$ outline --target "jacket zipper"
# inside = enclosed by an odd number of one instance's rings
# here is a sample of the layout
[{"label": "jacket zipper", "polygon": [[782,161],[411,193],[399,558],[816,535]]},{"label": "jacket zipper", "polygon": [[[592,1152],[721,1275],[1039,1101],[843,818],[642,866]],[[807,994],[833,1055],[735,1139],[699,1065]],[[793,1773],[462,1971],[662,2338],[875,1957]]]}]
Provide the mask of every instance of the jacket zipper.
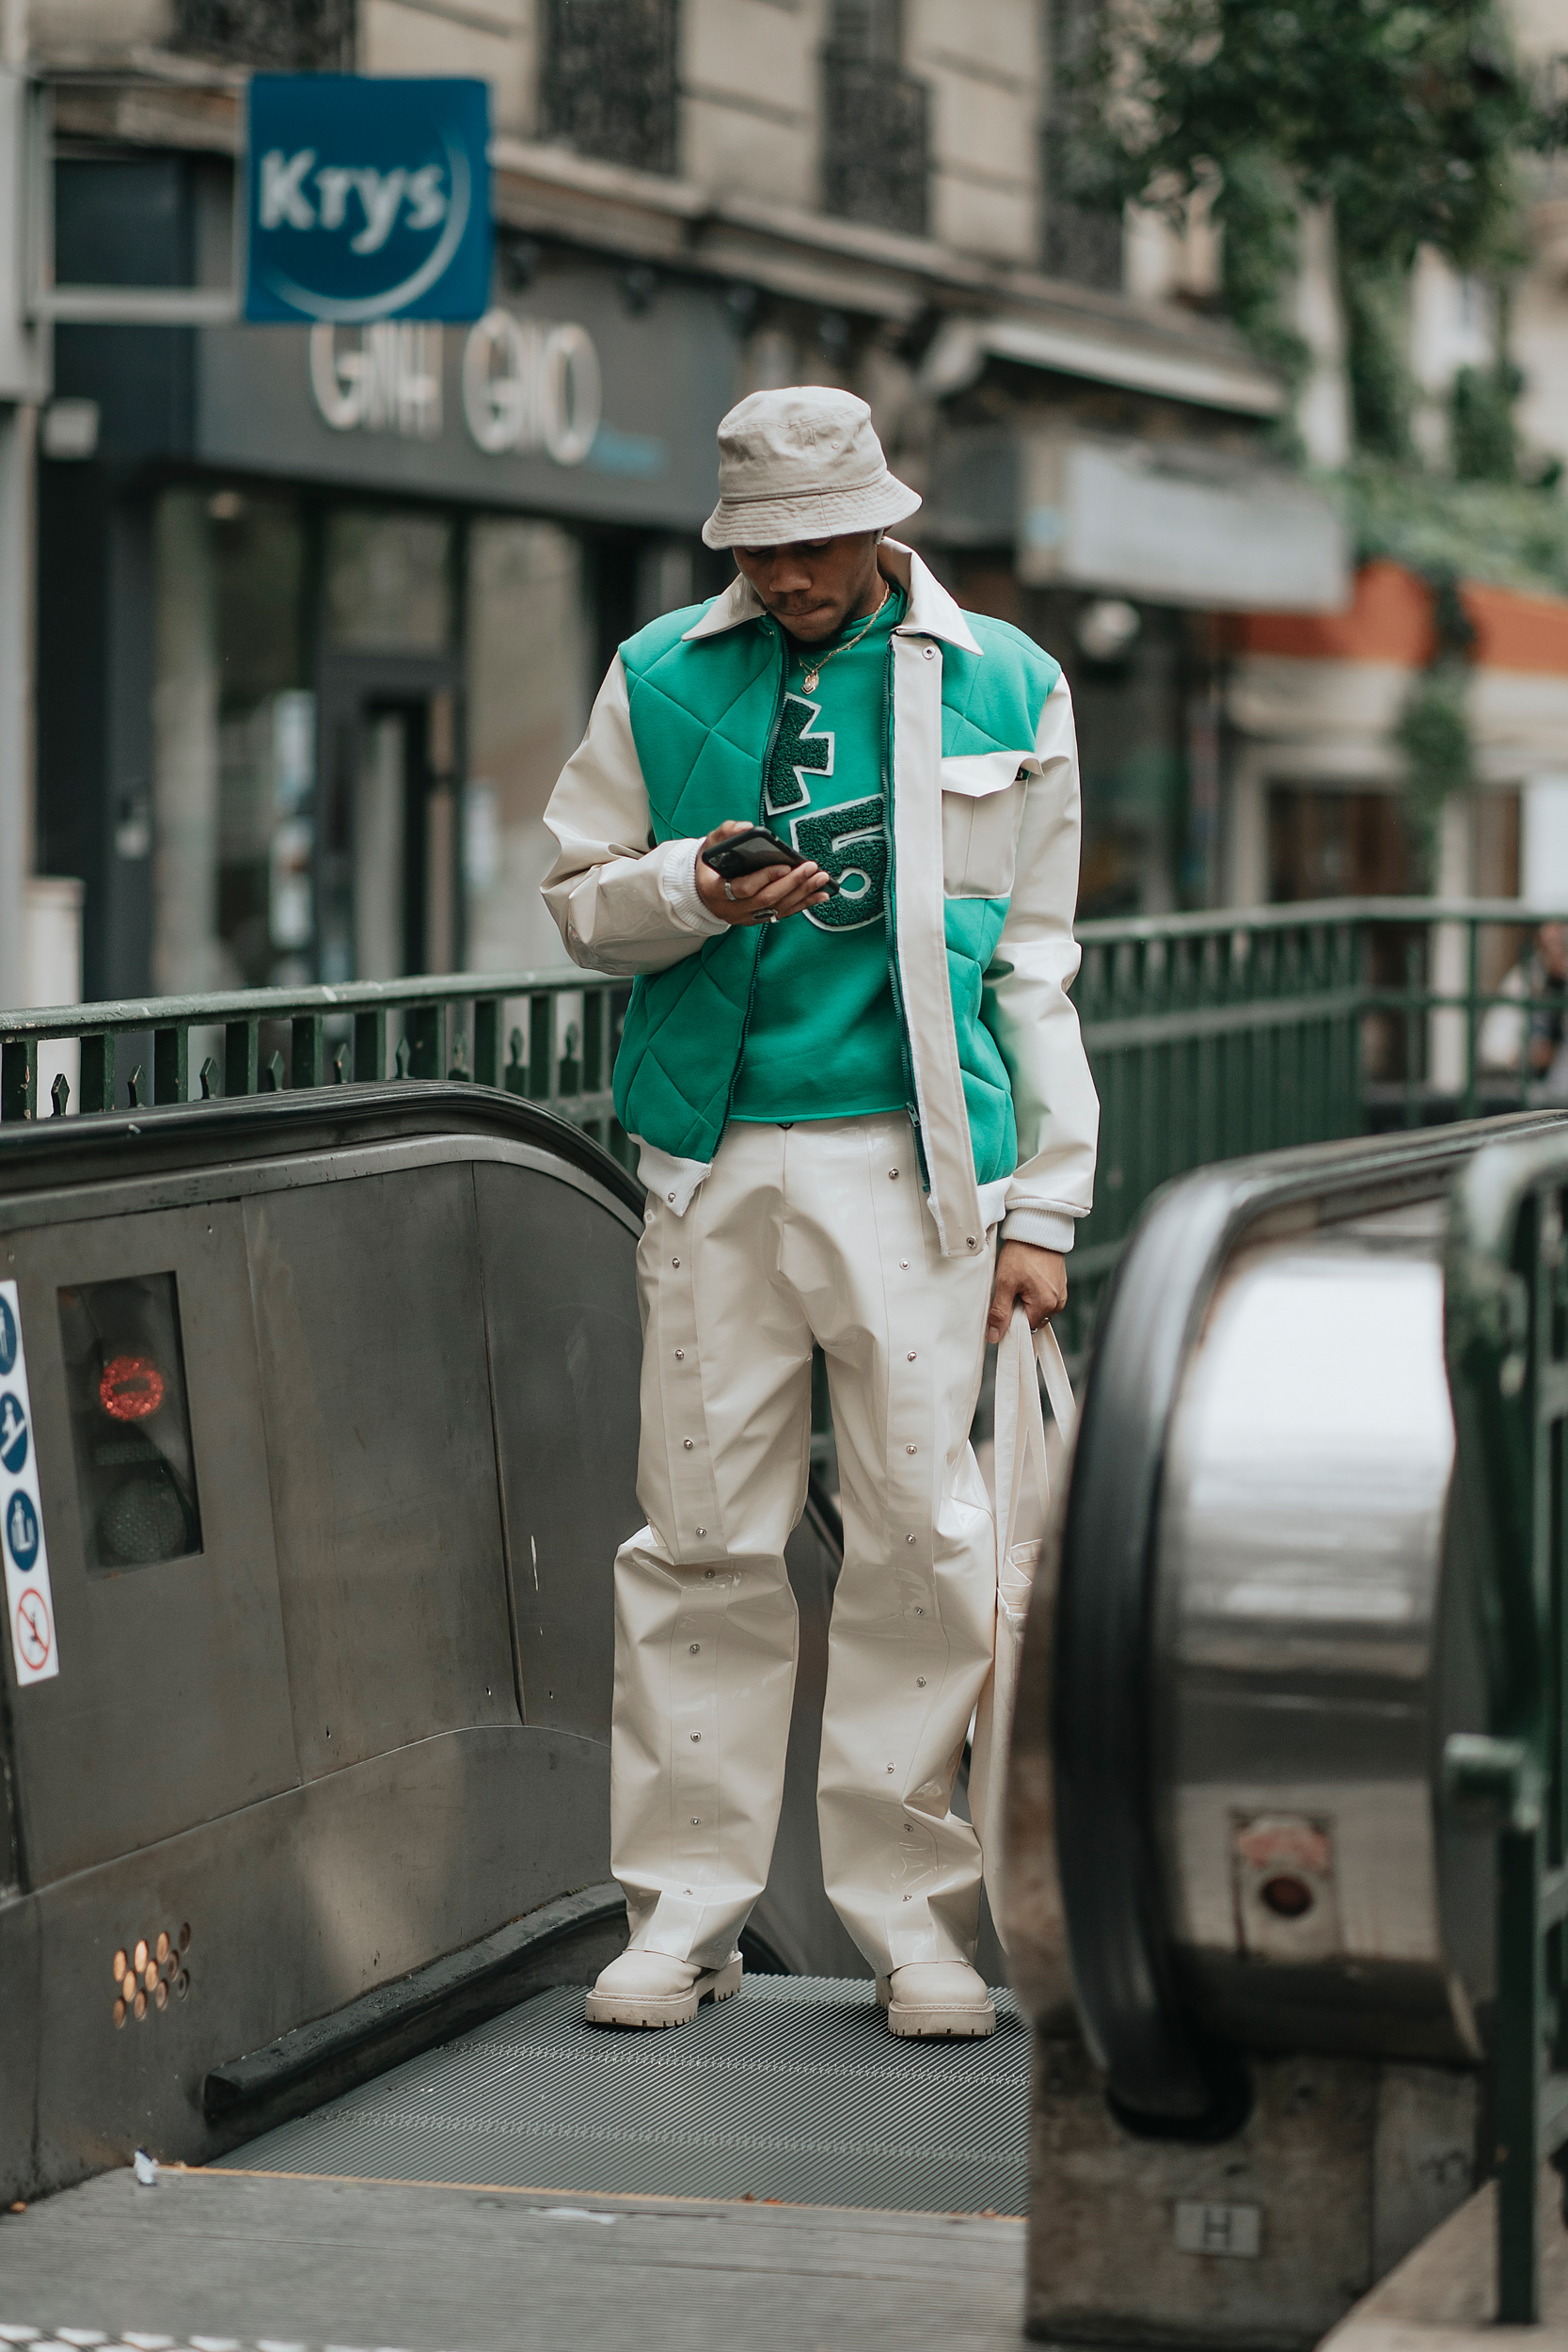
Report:
[{"label": "jacket zipper", "polygon": [[898,632],[896,628],[889,633],[884,672],[884,717],[882,749],[885,819],[888,852],[888,885],[884,905],[884,923],[887,938],[889,976],[898,1025],[907,1096],[906,1108],[911,1123],[923,1183],[928,1193],[931,1184],[919,1113],[911,1047],[902,989],[896,933],[896,872],[895,810],[895,769],[893,728],[895,644]]},{"label": "jacket zipper", "polygon": [[[756,822],[766,825],[766,787],[784,707],[787,664],[784,658],[782,634],[775,626],[770,628],[778,661],[773,714],[765,745],[759,775]],[[752,1016],[766,926],[756,926],[748,993],[739,1039],[729,1080],[720,1135],[727,1127]]]}]

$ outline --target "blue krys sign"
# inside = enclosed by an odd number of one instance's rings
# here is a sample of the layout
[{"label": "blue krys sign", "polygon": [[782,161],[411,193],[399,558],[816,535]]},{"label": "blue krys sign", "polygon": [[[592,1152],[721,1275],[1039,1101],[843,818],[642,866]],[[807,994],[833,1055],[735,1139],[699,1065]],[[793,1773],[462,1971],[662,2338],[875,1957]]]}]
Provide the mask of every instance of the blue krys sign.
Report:
[{"label": "blue krys sign", "polygon": [[362,323],[395,318],[460,322],[477,319],[487,307],[491,266],[487,85],[468,79],[405,79],[304,74],[255,76],[249,85],[246,318],[252,321]]}]

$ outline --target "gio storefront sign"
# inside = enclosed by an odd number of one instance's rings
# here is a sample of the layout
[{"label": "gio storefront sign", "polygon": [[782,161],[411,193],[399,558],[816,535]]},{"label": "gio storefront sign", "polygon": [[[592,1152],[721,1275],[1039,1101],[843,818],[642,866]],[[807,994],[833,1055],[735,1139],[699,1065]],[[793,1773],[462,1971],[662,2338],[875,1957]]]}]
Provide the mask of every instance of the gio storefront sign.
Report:
[{"label": "gio storefront sign", "polygon": [[[473,446],[488,456],[541,453],[562,468],[581,465],[594,446],[602,418],[602,380],[597,350],[588,328],[578,323],[521,318],[498,306],[480,318],[464,340],[460,378],[463,421]],[[325,422],[338,432],[392,433],[420,440],[437,440],[445,426],[443,389],[444,339],[440,328],[399,322],[341,332],[329,324],[313,326],[309,339],[309,370],[313,403]]]},{"label": "gio storefront sign", "polygon": [[248,104],[246,320],[253,322],[358,325],[386,320],[467,322],[481,317],[488,301],[492,240],[488,164],[488,92],[481,80],[262,74],[251,79]]},{"label": "gio storefront sign", "polygon": [[198,332],[188,452],[195,464],[382,496],[425,498],[677,531],[696,530],[713,507],[716,426],[736,397],[736,346],[734,318],[721,289],[672,274],[648,303],[628,304],[616,262],[546,249],[527,290],[492,283],[479,315],[459,325],[410,320],[312,322],[288,334],[230,326]]}]

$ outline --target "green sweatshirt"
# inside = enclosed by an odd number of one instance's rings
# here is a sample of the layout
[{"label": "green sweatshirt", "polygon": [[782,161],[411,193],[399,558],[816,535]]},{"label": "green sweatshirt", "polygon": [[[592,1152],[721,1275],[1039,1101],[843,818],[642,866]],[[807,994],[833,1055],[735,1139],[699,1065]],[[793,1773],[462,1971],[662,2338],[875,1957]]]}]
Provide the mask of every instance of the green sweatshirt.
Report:
[{"label": "green sweatshirt", "polygon": [[[906,607],[902,593],[893,588],[868,631],[856,619],[827,647],[790,650],[785,698],[765,783],[764,819],[774,833],[823,866],[842,885],[837,896],[782,921],[764,934],[749,1025],[730,1114],[736,1120],[770,1122],[853,1117],[904,1109],[908,1091],[902,1039],[890,977],[885,904],[889,854],[884,768],[886,643]],[[815,658],[821,664],[815,689],[804,686]]]}]

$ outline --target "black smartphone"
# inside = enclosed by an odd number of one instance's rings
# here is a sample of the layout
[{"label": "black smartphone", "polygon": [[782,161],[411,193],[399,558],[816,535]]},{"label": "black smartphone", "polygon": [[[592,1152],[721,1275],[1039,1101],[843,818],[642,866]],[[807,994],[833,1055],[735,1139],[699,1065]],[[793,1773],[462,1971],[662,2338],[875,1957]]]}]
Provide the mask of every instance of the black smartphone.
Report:
[{"label": "black smartphone", "polygon": [[[794,866],[813,862],[764,828],[752,826],[704,850],[703,861],[723,880],[732,882],[776,866]],[[839,884],[824,875],[824,882],[830,894],[837,895]]]}]

